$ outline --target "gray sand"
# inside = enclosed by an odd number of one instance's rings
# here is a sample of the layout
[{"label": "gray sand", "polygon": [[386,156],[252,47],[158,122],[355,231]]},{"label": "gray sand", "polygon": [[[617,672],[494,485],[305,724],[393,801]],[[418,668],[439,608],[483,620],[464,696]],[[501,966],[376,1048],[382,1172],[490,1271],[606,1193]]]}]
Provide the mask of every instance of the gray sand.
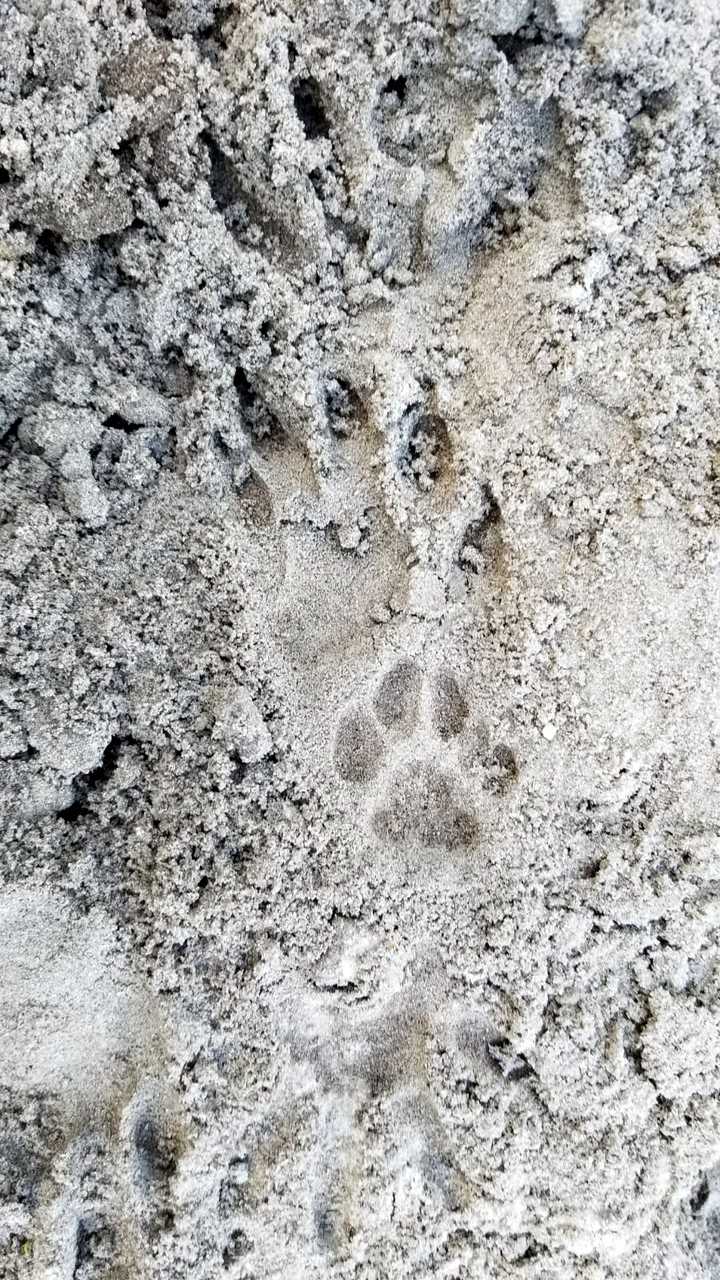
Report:
[{"label": "gray sand", "polygon": [[720,2],[711,0],[0,0],[0,1276],[28,1280],[320,1280],[693,1280],[720,1276],[720,799]]}]

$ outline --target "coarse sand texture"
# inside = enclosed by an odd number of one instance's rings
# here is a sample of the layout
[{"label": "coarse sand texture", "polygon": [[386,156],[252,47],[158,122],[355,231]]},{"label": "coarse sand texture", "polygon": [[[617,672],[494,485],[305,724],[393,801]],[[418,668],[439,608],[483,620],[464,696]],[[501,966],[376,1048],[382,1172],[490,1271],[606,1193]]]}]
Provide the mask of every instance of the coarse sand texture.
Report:
[{"label": "coarse sand texture", "polygon": [[720,1280],[720,0],[0,0],[0,1280]]}]

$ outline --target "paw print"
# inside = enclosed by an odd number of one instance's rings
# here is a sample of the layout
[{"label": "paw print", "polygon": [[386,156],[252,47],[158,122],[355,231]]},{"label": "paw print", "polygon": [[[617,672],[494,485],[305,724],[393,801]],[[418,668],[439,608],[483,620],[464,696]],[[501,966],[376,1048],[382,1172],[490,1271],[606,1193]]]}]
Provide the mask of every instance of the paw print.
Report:
[{"label": "paw print", "polygon": [[[258,1125],[251,1125],[243,1136],[243,1185],[222,1198],[231,1202],[235,1225],[248,1237],[258,1236],[258,1217],[275,1211],[273,1199],[282,1192],[283,1163],[287,1162],[303,1186],[302,1212],[313,1247],[331,1263],[346,1261],[373,1231],[378,1212],[392,1232],[394,1211],[408,1223],[414,1221],[420,1201],[455,1211],[468,1207],[472,1190],[464,1172],[464,1155],[455,1142],[432,1090],[434,1045],[450,1043],[448,1027],[427,995],[427,981],[436,993],[437,982],[431,957],[402,949],[396,956],[379,937],[346,921],[327,965],[354,972],[358,988],[308,985],[296,974],[289,982],[286,1001],[293,1018],[283,1016],[278,1030],[292,1050],[286,1085],[278,1090],[278,1108]],[[376,1165],[383,1168],[382,1185],[377,1181]],[[376,1136],[382,1144],[382,1158],[375,1142]],[[306,1091],[312,1080],[312,1101]]]},{"label": "paw print", "polygon": [[334,764],[339,777],[348,784],[367,787],[370,792],[369,828],[378,841],[405,853],[460,853],[471,848],[478,838],[479,824],[473,800],[453,762],[452,741],[464,733],[469,717],[469,705],[454,672],[443,668],[427,680],[415,659],[402,657],[381,676],[370,702],[351,704],[339,717],[334,746]]}]

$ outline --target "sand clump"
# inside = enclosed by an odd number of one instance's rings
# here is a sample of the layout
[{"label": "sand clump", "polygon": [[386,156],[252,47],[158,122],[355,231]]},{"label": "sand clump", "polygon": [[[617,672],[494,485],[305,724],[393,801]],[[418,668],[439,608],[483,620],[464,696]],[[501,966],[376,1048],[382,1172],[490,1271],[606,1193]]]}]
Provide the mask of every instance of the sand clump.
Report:
[{"label": "sand clump", "polygon": [[460,1280],[703,1280],[720,1274],[720,969],[718,964],[720,509],[720,10],[709,0],[319,0],[0,0],[0,1095],[0,1275],[72,1280],[455,1276]]}]

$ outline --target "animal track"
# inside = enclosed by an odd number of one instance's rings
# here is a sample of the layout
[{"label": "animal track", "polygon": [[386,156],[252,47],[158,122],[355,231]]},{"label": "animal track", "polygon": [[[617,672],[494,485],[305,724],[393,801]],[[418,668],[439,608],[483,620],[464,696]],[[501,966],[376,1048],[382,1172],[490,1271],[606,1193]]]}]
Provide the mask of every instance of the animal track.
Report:
[{"label": "animal track", "polygon": [[479,826],[475,808],[467,788],[453,768],[437,762],[437,754],[464,730],[469,714],[469,706],[453,671],[441,670],[427,683],[416,660],[403,656],[381,676],[369,708],[358,703],[345,710],[340,717],[335,740],[334,759],[337,772],[344,781],[356,784],[368,783],[384,775],[373,798],[369,822],[371,831],[381,842],[408,852],[415,850],[455,853],[469,849],[478,837]]},{"label": "animal track", "polygon": [[469,802],[458,787],[458,780],[450,771],[427,763],[414,763],[395,771],[392,780],[392,792],[388,801],[374,812],[371,825],[376,836],[398,847],[410,848],[417,844],[424,849],[441,849],[452,852],[469,848],[478,834],[477,818]]},{"label": "animal track", "polygon": [[468,718],[469,708],[455,676],[451,671],[442,671],[437,677],[433,691],[432,706],[432,720],[438,736],[445,741],[461,733]]},{"label": "animal track", "polygon": [[422,674],[415,662],[410,659],[400,659],[382,678],[373,699],[373,707],[376,717],[385,728],[408,734],[416,727],[422,689]]},{"label": "animal track", "polygon": [[406,415],[409,424],[406,446],[400,467],[419,494],[428,494],[437,500],[452,488],[454,466],[452,445],[446,424],[439,415],[430,413],[419,414],[416,407]]},{"label": "animal track", "polygon": [[370,712],[361,707],[350,707],[342,716],[338,725],[334,755],[337,772],[343,780],[355,783],[367,782],[377,775],[381,764],[384,751],[382,740],[377,727]]}]

